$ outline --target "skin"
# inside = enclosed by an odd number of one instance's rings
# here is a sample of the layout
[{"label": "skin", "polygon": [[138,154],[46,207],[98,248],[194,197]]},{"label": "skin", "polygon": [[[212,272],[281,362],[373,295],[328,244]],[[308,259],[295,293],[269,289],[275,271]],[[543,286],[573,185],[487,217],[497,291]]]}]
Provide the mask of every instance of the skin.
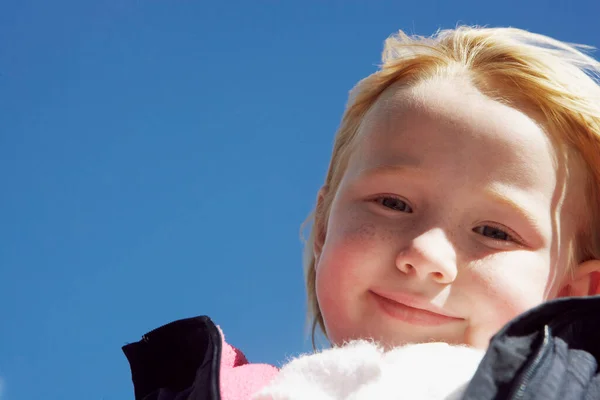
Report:
[{"label": "skin", "polygon": [[[563,280],[569,260],[569,247],[579,228],[576,212],[584,208],[583,193],[585,174],[580,165],[570,165],[568,182],[547,135],[534,118],[519,110],[493,100],[482,93],[464,77],[431,79],[408,88],[392,87],[383,93],[365,117],[346,171],[334,196],[328,221],[315,243],[316,291],[328,338],[334,345],[360,338],[373,338],[388,347],[411,343],[437,341],[486,348],[491,336],[515,316],[551,298],[563,295],[587,295],[591,277],[597,277],[598,261],[590,261],[569,281]],[[403,299],[454,317],[446,321],[431,323],[428,315],[401,306]],[[391,303],[374,293],[382,293],[399,301]],[[323,188],[319,195],[319,205],[329,189]]]}]

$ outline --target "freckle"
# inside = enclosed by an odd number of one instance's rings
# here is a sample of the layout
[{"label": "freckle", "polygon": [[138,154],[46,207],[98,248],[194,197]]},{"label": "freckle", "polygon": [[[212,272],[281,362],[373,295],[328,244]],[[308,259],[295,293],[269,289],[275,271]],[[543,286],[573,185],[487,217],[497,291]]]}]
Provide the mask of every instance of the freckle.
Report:
[{"label": "freckle", "polygon": [[372,224],[364,224],[360,226],[360,227],[357,231],[357,236],[364,240],[368,239],[372,239],[375,235],[375,226]]}]

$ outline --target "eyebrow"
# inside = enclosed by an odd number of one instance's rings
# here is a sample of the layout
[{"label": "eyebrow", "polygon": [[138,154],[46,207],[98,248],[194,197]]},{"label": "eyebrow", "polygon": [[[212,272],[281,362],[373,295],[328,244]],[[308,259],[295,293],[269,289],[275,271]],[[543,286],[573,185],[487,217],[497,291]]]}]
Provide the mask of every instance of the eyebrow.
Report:
[{"label": "eyebrow", "polygon": [[423,172],[422,167],[421,169],[422,164],[420,160],[413,158],[403,158],[397,161],[401,161],[399,162],[388,163],[377,165],[373,167],[361,169],[358,174],[361,178],[381,174],[391,174],[410,171],[413,172]]},{"label": "eyebrow", "polygon": [[530,209],[529,209],[505,194],[498,190],[490,188],[484,188],[483,190],[484,196],[495,203],[499,203],[511,209],[512,211],[517,213],[519,217],[526,221],[530,227],[534,228],[538,232],[541,234],[545,233],[543,227],[540,223],[541,216],[537,213]]},{"label": "eyebrow", "polygon": [[[512,209],[518,213],[532,224],[538,225],[539,216],[509,196],[505,194],[500,190],[488,187],[483,188],[483,196],[489,200],[502,204],[507,207]],[[359,172],[359,177],[367,177],[373,175],[390,173],[388,174],[411,171],[409,172],[426,173],[421,167],[420,161],[415,159],[405,158],[402,163],[391,163],[381,164],[374,167],[364,169]]]}]

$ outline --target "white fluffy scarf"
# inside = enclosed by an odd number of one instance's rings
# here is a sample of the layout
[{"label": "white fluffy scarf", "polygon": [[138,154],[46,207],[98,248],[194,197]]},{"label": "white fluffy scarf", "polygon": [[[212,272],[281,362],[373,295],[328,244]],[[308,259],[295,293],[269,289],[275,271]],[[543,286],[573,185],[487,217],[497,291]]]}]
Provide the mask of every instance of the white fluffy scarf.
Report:
[{"label": "white fluffy scarf", "polygon": [[329,349],[318,353],[301,356],[287,363],[273,381],[253,397],[253,400],[365,400],[383,399],[438,400],[443,399],[452,400],[460,398],[483,357],[483,351],[461,346],[452,346],[445,343],[433,343],[409,345],[385,351],[373,343],[365,341],[354,341],[342,347]]}]

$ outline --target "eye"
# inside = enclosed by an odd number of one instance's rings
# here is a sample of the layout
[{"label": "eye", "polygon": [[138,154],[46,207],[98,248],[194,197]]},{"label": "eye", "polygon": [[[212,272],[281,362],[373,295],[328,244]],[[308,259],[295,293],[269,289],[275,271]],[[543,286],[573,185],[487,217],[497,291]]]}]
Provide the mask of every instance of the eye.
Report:
[{"label": "eye", "polygon": [[483,225],[473,229],[474,232],[486,237],[496,240],[503,241],[516,241],[511,235],[500,229],[492,226],[487,225]]},{"label": "eye", "polygon": [[404,201],[398,198],[389,196],[380,197],[375,200],[376,202],[384,207],[394,211],[409,213],[413,212],[411,207]]}]

